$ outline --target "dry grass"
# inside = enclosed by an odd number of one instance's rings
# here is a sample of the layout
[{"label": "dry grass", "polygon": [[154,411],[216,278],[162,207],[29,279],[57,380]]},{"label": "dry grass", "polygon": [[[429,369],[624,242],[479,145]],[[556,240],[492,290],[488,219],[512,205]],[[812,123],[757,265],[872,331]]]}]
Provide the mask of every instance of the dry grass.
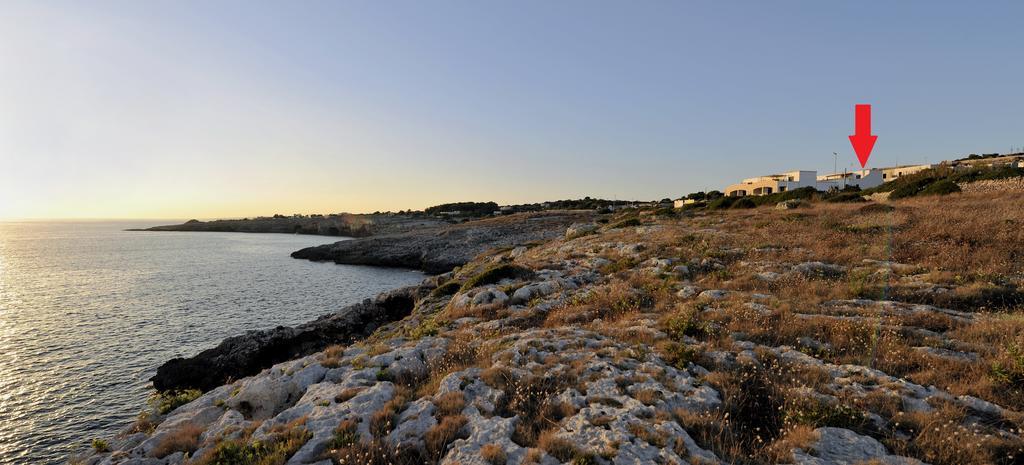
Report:
[{"label": "dry grass", "polygon": [[898,430],[910,436],[910,440],[892,439],[886,443],[897,453],[915,456],[935,465],[954,465],[1009,464],[1020,463],[1024,458],[1024,441],[988,434],[978,426],[968,427],[963,424],[966,413],[960,408],[948,403],[943,403],[930,413],[916,412],[897,415],[896,426]]},{"label": "dry grass", "polygon": [[363,387],[353,387],[345,389],[338,394],[335,398],[335,402],[340,403],[346,402],[354,397],[367,388]]},{"label": "dry grass", "polygon": [[372,414],[368,424],[370,433],[376,438],[383,438],[392,431],[397,424],[397,416],[404,409],[411,399],[413,395],[412,390],[407,387],[399,385],[396,389],[394,397],[387,402],[377,411]]},{"label": "dry grass", "polygon": [[784,431],[781,437],[765,448],[764,454],[771,463],[791,463],[794,459],[792,450],[798,448],[807,451],[811,445],[817,441],[819,437],[815,432],[813,427],[805,425],[796,425]]},{"label": "dry grass", "polygon": [[437,410],[436,416],[441,417],[451,416],[460,414],[465,406],[465,401],[464,394],[460,391],[458,392],[449,392],[440,396],[434,400],[434,404]]},{"label": "dry grass", "polygon": [[321,353],[319,361],[321,365],[327,368],[336,368],[340,367],[342,358],[344,354],[345,346],[335,345],[327,348]]},{"label": "dry grass", "polygon": [[537,441],[537,446],[542,449],[555,458],[562,462],[568,462],[578,455],[579,453],[575,446],[569,441],[558,436],[555,430],[547,430],[540,435]]},{"label": "dry grass", "polygon": [[504,449],[500,445],[494,444],[487,444],[482,446],[480,450],[481,457],[491,465],[505,465],[507,461],[507,455]]},{"label": "dry grass", "polygon": [[187,424],[166,435],[155,448],[151,451],[150,455],[154,457],[164,457],[175,452],[181,452],[192,453],[198,448],[200,435],[204,432],[204,428],[191,424]]},{"label": "dry grass", "polygon": [[648,425],[637,422],[627,424],[627,429],[631,434],[653,446],[660,448],[664,448],[667,444],[669,439],[667,435],[656,431],[649,427]]},{"label": "dry grass", "polygon": [[652,389],[646,389],[635,392],[633,397],[645,405],[650,406],[657,404],[663,397],[662,393],[656,390]]},{"label": "dry grass", "polygon": [[445,417],[437,424],[429,429],[426,433],[424,438],[427,452],[429,456],[438,459],[443,456],[449,444],[460,437],[462,429],[468,421],[465,416],[459,415]]},{"label": "dry grass", "polygon": [[647,275],[632,275],[627,280],[613,279],[610,283],[592,288],[585,299],[574,301],[549,313],[544,323],[544,327],[559,327],[568,325],[588,323],[599,317],[606,324],[613,324],[620,319],[642,312],[665,312],[673,300],[668,281]]}]

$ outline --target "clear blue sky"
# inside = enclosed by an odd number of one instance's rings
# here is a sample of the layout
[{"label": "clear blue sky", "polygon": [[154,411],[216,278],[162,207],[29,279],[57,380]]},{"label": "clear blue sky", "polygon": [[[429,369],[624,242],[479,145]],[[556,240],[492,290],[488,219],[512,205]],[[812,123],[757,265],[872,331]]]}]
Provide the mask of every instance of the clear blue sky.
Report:
[{"label": "clear blue sky", "polygon": [[1024,144],[1024,2],[631,2],[557,1],[515,2],[224,2],[175,1],[73,2],[7,1],[0,5],[0,217],[179,217],[418,208],[445,201],[484,200],[512,203],[585,196],[650,199],[721,187],[739,178],[791,169],[832,169],[832,151],[841,152],[840,168],[857,163],[846,136],[853,132],[853,104],[872,103],[877,141],[870,166],[936,161],[974,152],[1003,152]]}]

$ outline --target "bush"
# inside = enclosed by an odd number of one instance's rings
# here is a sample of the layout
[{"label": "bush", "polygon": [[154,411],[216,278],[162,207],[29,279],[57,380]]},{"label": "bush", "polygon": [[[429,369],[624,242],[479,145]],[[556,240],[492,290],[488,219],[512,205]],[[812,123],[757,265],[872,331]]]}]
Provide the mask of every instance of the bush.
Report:
[{"label": "bush", "polygon": [[529,279],[534,275],[533,271],[527,268],[510,264],[501,264],[490,267],[467,281],[462,285],[461,289],[466,290],[485,285],[497,283],[504,279]]},{"label": "bush", "polygon": [[739,197],[719,197],[707,204],[708,210],[715,210],[726,209],[730,207]]},{"label": "bush", "polygon": [[92,448],[97,452],[101,453],[106,452],[110,450],[109,444],[105,440],[96,438],[98,439],[92,439],[91,444]]},{"label": "bush", "polygon": [[997,382],[1008,385],[1016,385],[1024,383],[1024,351],[1018,346],[1014,344],[1009,344],[1001,355],[999,360],[992,362],[991,371],[991,375]]},{"label": "bush", "polygon": [[754,201],[747,197],[743,197],[731,204],[730,208],[735,209],[741,208],[744,209],[756,208],[757,204]]},{"label": "bush", "polygon": [[176,390],[156,393],[151,398],[151,402],[157,409],[160,414],[167,414],[179,407],[193,401],[202,395],[202,391],[195,389],[186,389],[184,390]]},{"label": "bush", "polygon": [[758,205],[772,205],[789,200],[812,200],[821,194],[814,188],[810,186],[783,192],[778,192],[773,194],[761,196],[757,196],[749,197]]},{"label": "bush", "polygon": [[218,443],[215,449],[209,453],[203,455],[202,459],[192,463],[196,465],[240,465],[263,464],[283,464],[311,438],[312,434],[303,425],[305,417],[287,424],[275,426],[265,440],[248,443],[242,440],[226,440]]},{"label": "bush", "polygon": [[918,195],[948,195],[948,194],[961,192],[960,187],[952,181],[947,179],[943,179],[933,183],[924,188]]},{"label": "bush", "polygon": [[[915,196],[929,185],[936,181],[936,178],[932,177],[921,177],[906,182],[892,190],[889,198],[892,199],[907,198]],[[894,184],[899,181],[893,181]]]},{"label": "bush", "polygon": [[461,284],[455,281],[449,281],[434,289],[431,293],[431,296],[435,297],[439,297],[448,296],[454,294],[460,290]]}]

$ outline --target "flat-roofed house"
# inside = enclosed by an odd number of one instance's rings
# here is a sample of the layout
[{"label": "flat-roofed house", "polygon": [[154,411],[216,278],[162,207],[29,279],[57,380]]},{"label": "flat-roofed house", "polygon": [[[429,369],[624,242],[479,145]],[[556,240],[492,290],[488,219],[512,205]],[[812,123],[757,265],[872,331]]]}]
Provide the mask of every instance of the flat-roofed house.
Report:
[{"label": "flat-roofed house", "polygon": [[912,174],[925,170],[933,168],[935,165],[925,164],[923,165],[907,165],[884,168],[882,168],[882,176],[884,182],[888,182],[900,178],[900,177]]},{"label": "flat-roofed house", "polygon": [[819,176],[815,170],[800,170],[771,175],[745,179],[740,183],[728,186],[725,191],[726,195],[731,196],[766,195],[808,187],[821,191],[827,191],[831,189],[841,189],[851,186],[857,186],[863,189],[867,189],[881,185],[884,181],[882,169],[873,168],[841,173],[826,174]]},{"label": "flat-roofed house", "polygon": [[843,189],[849,186],[856,186],[862,189],[867,189],[878,186],[884,183],[883,170],[874,168],[841,173],[828,174],[817,177],[817,183],[816,190],[825,191],[832,189]]},{"label": "flat-roofed house", "polygon": [[783,192],[804,187],[816,187],[816,171],[810,170],[797,170],[783,173],[744,179],[741,183],[730,185],[725,189],[726,196],[768,195],[779,192]]}]

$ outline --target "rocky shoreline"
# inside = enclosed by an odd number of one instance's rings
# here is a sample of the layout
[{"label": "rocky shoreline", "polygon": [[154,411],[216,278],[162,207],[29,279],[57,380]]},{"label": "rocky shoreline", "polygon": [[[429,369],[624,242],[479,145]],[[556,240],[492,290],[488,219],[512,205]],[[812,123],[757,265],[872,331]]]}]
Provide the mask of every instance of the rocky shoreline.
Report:
[{"label": "rocky shoreline", "polygon": [[[350,343],[367,336],[380,326],[400,319],[408,315],[417,299],[431,289],[423,287],[437,282],[435,277],[420,285],[387,292],[296,327],[281,327],[265,330],[256,330],[224,340],[220,345],[191,357],[173,359],[160,366],[151,381],[158,391],[189,389],[209,390],[230,380],[252,375],[274,364],[321,350],[329,345]],[[508,247],[545,240],[562,234],[571,222],[590,219],[593,215],[588,212],[560,212],[518,215],[512,218],[479,221],[460,225],[424,229],[376,238],[350,240],[301,250],[291,254],[296,258],[319,260],[331,259],[339,263],[413,268],[432,273],[443,273],[468,262],[479,253],[494,247]]]},{"label": "rocky shoreline", "polygon": [[[1024,232],[1006,225],[1024,221],[1020,193],[997,198],[965,195],[893,202],[885,212],[859,205],[814,203],[795,210],[758,209],[670,215],[644,210],[567,225],[557,237],[490,248],[415,287],[399,290],[297,328],[281,328],[232,341],[167,371],[163,386],[201,386],[205,393],[167,393],[128,430],[74,460],[83,464],[140,464],[153,465],[262,463],[313,464],[692,464],[733,463],[822,465],[1009,464],[1024,461],[1023,364],[1017,351],[1024,325],[1013,307],[994,306],[986,296],[1019,288],[1020,264],[1001,258],[1021,253]],[[951,241],[948,224],[969,225],[972,249],[936,258],[934,251]],[[413,253],[388,252],[388,256],[422,256],[431,247],[453,247],[473,234],[461,231],[445,244],[427,233]],[[322,259],[347,260],[354,251],[316,248]],[[497,225],[463,228],[485,235]],[[242,360],[258,360],[241,371],[231,371]],[[891,238],[868,234],[884,226]],[[192,376],[212,368],[217,377]]]},{"label": "rocky shoreline", "polygon": [[271,233],[304,234],[331,236],[364,237],[434,228],[445,226],[448,222],[433,217],[405,215],[370,214],[340,214],[336,215],[288,216],[265,217],[250,219],[231,219],[207,221],[191,220],[181,224],[157,226],[144,229],[129,229],[133,231],[172,231],[217,232]]},{"label": "rocky shoreline", "polygon": [[340,264],[351,264],[411,268],[434,274],[444,273],[465,264],[481,253],[493,248],[508,248],[530,243],[549,240],[564,233],[565,229],[573,223],[591,220],[595,214],[589,211],[558,211],[520,214],[450,225],[419,229],[306,248],[292,253],[292,257],[317,261],[333,261]]},{"label": "rocky shoreline", "polygon": [[249,331],[245,334],[228,338],[215,347],[201,352],[193,357],[172,359],[159,367],[155,376],[151,378],[154,388],[160,391],[195,389],[207,391],[234,379],[239,379],[259,373],[263,369],[284,361],[305,356],[323,349],[332,344],[346,344],[365,338],[382,325],[406,317],[412,310],[416,299],[421,297],[426,290],[421,286],[412,286],[388,292],[295,327],[280,326],[274,329]]}]

